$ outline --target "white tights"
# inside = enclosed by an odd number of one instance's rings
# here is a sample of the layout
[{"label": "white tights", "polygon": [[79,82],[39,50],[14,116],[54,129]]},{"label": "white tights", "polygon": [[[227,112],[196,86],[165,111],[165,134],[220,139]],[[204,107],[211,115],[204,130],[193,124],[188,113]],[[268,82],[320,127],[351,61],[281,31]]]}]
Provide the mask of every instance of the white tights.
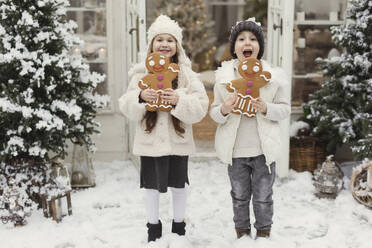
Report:
[{"label": "white tights", "polygon": [[[172,191],[173,207],[174,222],[180,223],[184,221],[186,205],[186,188],[176,188],[170,187],[171,191]],[[145,198],[145,205],[147,214],[148,222],[151,224],[157,224],[159,219],[159,194],[160,194],[158,190],[150,189],[146,189]]]}]

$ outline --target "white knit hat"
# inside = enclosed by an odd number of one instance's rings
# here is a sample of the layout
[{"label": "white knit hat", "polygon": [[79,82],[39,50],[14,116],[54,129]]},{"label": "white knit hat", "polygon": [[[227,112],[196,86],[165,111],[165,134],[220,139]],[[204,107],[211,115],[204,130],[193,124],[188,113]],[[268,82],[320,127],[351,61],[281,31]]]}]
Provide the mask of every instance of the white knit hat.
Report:
[{"label": "white knit hat", "polygon": [[177,22],[169,18],[168,16],[164,15],[159,15],[151,25],[148,30],[147,34],[148,38],[148,51],[150,54],[151,50],[151,45],[152,41],[157,35],[162,34],[170,34],[176,39],[177,43],[178,63],[180,64],[184,64],[188,66],[192,66],[190,60],[186,55],[184,50],[182,46],[182,29],[178,24]]}]

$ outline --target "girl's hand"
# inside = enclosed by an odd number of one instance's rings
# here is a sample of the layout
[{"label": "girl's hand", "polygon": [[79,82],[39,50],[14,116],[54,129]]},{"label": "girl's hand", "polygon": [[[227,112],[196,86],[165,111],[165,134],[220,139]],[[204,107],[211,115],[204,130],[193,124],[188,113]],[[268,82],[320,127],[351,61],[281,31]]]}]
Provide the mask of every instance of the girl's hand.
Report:
[{"label": "girl's hand", "polygon": [[157,92],[153,89],[148,89],[150,88],[143,90],[142,90],[140,94],[141,99],[142,99],[147,102],[155,102],[157,100],[158,96]]},{"label": "girl's hand", "polygon": [[235,95],[227,97],[224,102],[221,106],[221,111],[222,115],[226,116],[228,114],[237,106],[238,102],[238,97],[236,93]]},{"label": "girl's hand", "polygon": [[256,109],[262,113],[262,114],[266,115],[267,111],[267,104],[262,100],[263,99],[259,97],[256,99],[251,101],[253,105],[252,105],[254,109]]},{"label": "girl's hand", "polygon": [[161,96],[162,100],[172,105],[177,105],[178,101],[179,101],[179,97],[178,93],[174,90],[170,88],[166,88],[168,89],[165,89],[163,94]]}]

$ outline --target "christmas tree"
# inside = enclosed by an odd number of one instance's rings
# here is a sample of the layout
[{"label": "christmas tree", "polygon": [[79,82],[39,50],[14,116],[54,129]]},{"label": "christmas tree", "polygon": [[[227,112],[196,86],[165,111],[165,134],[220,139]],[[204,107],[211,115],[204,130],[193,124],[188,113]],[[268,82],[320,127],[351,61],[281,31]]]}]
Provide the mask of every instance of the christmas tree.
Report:
[{"label": "christmas tree", "polygon": [[244,19],[248,19],[249,18],[254,17],[257,19],[255,20],[264,24],[262,25],[266,25],[267,21],[267,14],[268,4],[268,0],[245,0],[244,11]]},{"label": "christmas tree", "polygon": [[318,60],[320,67],[328,79],[317,92],[310,96],[308,103],[304,105],[304,112],[310,122],[314,125],[313,134],[324,138],[328,143],[328,151],[333,153],[338,146],[345,143],[350,143],[355,159],[359,159],[372,156],[372,89],[372,55],[371,51],[372,41],[372,2],[368,0],[361,0],[357,1],[351,1],[347,14],[348,19],[345,25],[330,28],[333,34],[332,38],[336,44],[342,47],[344,51],[340,57],[335,57],[330,59]]},{"label": "christmas tree", "polygon": [[103,80],[105,76],[89,72],[89,66],[83,62],[81,56],[71,55],[70,50],[82,43],[73,32],[77,24],[65,20],[66,7],[70,3],[66,0],[0,0],[0,113],[0,216],[2,220],[10,220],[22,224],[24,217],[35,207],[29,199],[40,193],[45,193],[49,188],[53,188],[53,182],[48,180],[48,170],[52,154],[62,158],[66,155],[66,140],[86,145],[90,151],[95,148],[90,136],[97,131],[98,124],[94,120],[97,109],[104,107],[107,100],[105,96],[92,95],[94,88]]},{"label": "christmas tree", "polygon": [[178,22],[183,31],[183,39],[182,43],[184,48],[192,61],[195,61],[196,55],[197,55],[212,48],[216,39],[213,32],[214,22],[209,19],[208,17],[204,0],[160,0],[157,4],[157,15],[163,14],[167,15],[172,19]]}]

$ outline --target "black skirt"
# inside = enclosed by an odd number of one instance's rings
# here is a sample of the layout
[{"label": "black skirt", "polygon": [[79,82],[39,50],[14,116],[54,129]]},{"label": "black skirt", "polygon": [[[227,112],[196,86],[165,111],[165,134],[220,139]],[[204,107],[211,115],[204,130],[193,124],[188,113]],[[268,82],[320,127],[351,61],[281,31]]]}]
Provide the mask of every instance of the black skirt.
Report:
[{"label": "black skirt", "polygon": [[188,156],[180,156],[170,155],[172,156],[153,157],[141,156],[140,181],[140,187],[147,189],[155,189],[162,193],[167,192],[167,187],[181,188],[185,188],[185,183],[189,184],[188,173]]}]

